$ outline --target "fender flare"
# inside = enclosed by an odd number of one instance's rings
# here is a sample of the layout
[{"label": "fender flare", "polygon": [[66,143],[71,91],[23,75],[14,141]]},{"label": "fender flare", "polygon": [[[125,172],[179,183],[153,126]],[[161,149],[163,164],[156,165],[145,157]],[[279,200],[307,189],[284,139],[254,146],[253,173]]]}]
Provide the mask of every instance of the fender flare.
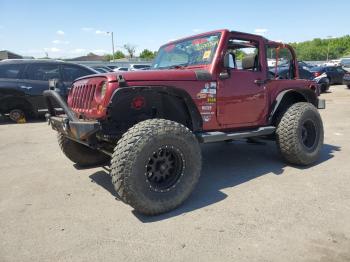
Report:
[{"label": "fender flare", "polygon": [[318,105],[318,100],[317,95],[313,90],[305,88],[301,88],[303,89],[288,89],[283,91],[278,94],[275,100],[272,104],[273,108],[269,115],[268,122],[270,124],[271,124],[274,117],[274,116],[278,110],[280,105],[283,100],[284,97],[293,93],[301,96],[304,100],[305,101],[310,103],[317,107]]},{"label": "fender flare", "polygon": [[115,90],[112,95],[110,101],[110,105],[120,97],[129,93],[130,92],[142,92],[147,91],[156,92],[162,95],[166,95],[176,97],[182,99],[185,104],[192,123],[192,131],[194,132],[202,130],[203,122],[202,118],[198,109],[195,103],[190,95],[185,90],[174,87],[168,86],[132,86],[130,87],[121,87]]}]

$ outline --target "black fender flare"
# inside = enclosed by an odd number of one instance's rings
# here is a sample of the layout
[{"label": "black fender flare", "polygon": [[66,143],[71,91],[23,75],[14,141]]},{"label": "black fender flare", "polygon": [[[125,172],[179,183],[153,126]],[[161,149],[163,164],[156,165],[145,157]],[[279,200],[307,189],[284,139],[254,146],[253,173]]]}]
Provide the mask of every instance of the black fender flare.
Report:
[{"label": "black fender flare", "polygon": [[110,100],[110,106],[125,95],[131,92],[135,92],[140,93],[147,91],[155,92],[164,95],[180,98],[185,104],[192,123],[192,131],[194,132],[202,130],[203,122],[202,118],[198,109],[195,103],[190,95],[185,90],[170,86],[129,86],[127,87],[120,87],[114,91]]},{"label": "black fender flare", "polygon": [[318,99],[317,95],[314,90],[305,88],[300,88],[296,89],[288,89],[283,91],[278,94],[275,100],[272,104],[273,108],[270,112],[268,120],[268,123],[271,124],[275,115],[278,110],[281,103],[285,97],[292,94],[300,96],[303,99],[300,101],[305,101],[310,103],[314,105],[316,108],[318,105]]}]

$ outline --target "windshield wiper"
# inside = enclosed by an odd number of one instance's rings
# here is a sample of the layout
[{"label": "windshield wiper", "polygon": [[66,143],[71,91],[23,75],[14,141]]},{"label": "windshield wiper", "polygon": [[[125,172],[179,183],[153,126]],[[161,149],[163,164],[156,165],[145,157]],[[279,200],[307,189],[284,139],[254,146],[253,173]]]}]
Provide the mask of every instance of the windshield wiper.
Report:
[{"label": "windshield wiper", "polygon": [[189,64],[182,64],[178,65],[174,65],[167,68],[169,69],[183,69]]},{"label": "windshield wiper", "polygon": [[161,67],[156,68],[159,70],[174,69],[183,69],[187,67],[189,65],[187,64],[178,64],[180,65],[176,65]]}]

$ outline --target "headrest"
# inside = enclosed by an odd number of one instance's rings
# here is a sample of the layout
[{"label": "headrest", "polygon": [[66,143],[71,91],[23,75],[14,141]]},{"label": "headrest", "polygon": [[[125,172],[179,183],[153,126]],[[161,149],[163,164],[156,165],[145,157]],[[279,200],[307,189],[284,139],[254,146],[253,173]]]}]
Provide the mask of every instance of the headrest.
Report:
[{"label": "headrest", "polygon": [[255,63],[256,55],[252,54],[254,55],[249,55],[245,56],[242,60],[242,68],[245,69],[253,69],[255,67]]}]

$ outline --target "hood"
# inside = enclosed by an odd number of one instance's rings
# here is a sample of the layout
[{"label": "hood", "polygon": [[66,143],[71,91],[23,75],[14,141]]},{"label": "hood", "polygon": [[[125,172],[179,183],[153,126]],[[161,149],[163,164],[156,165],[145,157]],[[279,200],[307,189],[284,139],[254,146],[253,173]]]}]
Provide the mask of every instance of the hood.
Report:
[{"label": "hood", "polygon": [[211,74],[207,70],[199,69],[193,70],[176,69],[172,70],[152,70],[132,71],[122,72],[110,73],[113,75],[122,75],[126,81],[188,81],[207,80],[211,80],[212,78]]}]

